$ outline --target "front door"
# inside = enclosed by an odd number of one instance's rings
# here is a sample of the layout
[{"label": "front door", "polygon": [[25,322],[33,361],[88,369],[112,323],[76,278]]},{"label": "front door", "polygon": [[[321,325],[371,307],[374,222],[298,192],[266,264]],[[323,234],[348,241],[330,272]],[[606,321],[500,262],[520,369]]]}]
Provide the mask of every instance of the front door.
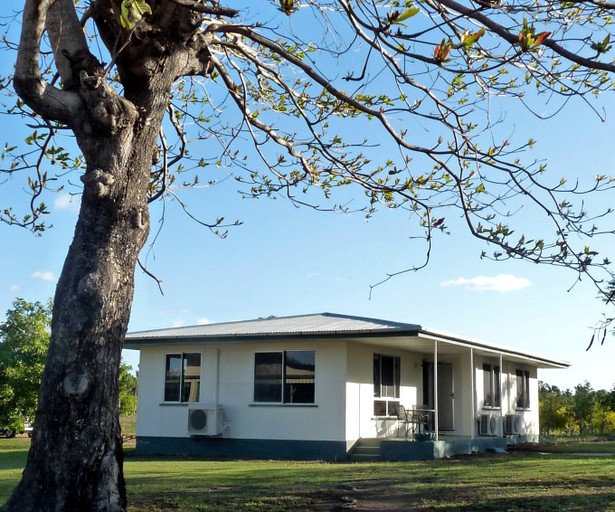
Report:
[{"label": "front door", "polygon": [[[452,363],[438,363],[438,387],[437,391],[438,403],[438,422],[440,431],[454,431],[454,388],[453,367]],[[430,362],[424,366],[424,401],[431,409],[435,408],[434,389],[434,364]]]}]

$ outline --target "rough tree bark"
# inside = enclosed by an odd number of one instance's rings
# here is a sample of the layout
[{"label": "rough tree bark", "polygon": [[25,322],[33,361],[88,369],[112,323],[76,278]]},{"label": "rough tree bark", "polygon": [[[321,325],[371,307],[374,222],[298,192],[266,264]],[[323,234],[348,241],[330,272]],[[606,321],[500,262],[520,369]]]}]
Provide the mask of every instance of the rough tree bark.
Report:
[{"label": "rough tree bark", "polygon": [[[189,43],[200,23],[199,16],[169,2],[168,8],[158,10],[157,29],[140,35],[137,43],[116,58],[125,93],[123,97],[105,82],[103,66],[89,52],[71,0],[27,0],[15,77],[15,90],[38,115],[67,124],[73,131],[87,163],[82,201],[74,236],[57,287],[54,304],[50,350],[41,389],[33,439],[22,480],[2,510],[6,512],[50,511],[115,512],[126,510],[121,432],[119,425],[118,378],[122,345],[129,319],[134,287],[134,272],[138,255],[148,236],[149,225],[147,193],[157,139],[173,83],[180,74],[195,72],[207,65],[205,48]],[[111,52],[125,34],[120,27],[117,6],[112,0],[93,1],[93,17]],[[47,29],[64,89],[55,88],[42,80],[38,59],[41,36]]]}]

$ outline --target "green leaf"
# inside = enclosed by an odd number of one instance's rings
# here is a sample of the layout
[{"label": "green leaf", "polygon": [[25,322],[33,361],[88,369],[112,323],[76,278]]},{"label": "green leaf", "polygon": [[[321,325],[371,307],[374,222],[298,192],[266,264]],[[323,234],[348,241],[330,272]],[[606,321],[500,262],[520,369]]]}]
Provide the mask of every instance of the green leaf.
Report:
[{"label": "green leaf", "polygon": [[472,33],[468,30],[463,33],[461,37],[461,43],[465,48],[469,48],[479,40],[485,33],[485,29],[484,27],[476,32]]},{"label": "green leaf", "polygon": [[393,23],[400,23],[414,16],[420,12],[420,8],[416,6],[412,6],[396,17],[393,21]]},{"label": "green leaf", "polygon": [[121,6],[120,21],[123,28],[130,29],[143,18],[144,15],[152,14],[151,7],[143,0],[122,0]]},{"label": "green leaf", "polygon": [[610,43],[610,32],[604,39],[602,42],[598,43],[593,43],[591,44],[591,48],[600,54],[605,53],[609,51],[611,47],[609,43]]}]

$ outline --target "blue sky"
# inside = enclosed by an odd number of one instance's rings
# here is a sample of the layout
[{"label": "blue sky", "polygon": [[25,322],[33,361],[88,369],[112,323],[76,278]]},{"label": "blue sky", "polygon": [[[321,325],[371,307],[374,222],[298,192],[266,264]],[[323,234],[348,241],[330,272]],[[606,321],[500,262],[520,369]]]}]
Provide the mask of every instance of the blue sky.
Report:
[{"label": "blue sky", "polygon": [[[326,311],[408,322],[571,362],[570,370],[543,371],[541,379],[567,389],[587,379],[596,388],[612,388],[615,383],[615,337],[608,336],[604,346],[595,346],[586,353],[593,327],[605,310],[589,283],[584,281],[571,288],[576,276],[564,270],[518,262],[493,263],[479,258],[485,246],[470,237],[453,213],[446,218],[453,234],[436,238],[429,266],[420,272],[403,274],[374,289],[370,300],[370,286],[389,274],[421,262],[426,248],[420,240],[410,239],[415,226],[403,211],[381,211],[367,223],[361,213],[342,215],[296,208],[283,200],[242,200],[232,179],[215,186],[181,193],[195,212],[211,220],[220,215],[229,220],[241,219],[242,225],[231,229],[227,239],[221,240],[188,219],[172,200],[166,203],[164,224],[152,248],[146,247],[142,259],[163,284],[163,296],[154,281],[137,269],[137,286],[130,328],[134,330]],[[509,112],[511,134],[539,139],[535,156],[547,159],[554,177],[612,174],[615,160],[614,131],[615,102],[612,96],[601,103],[607,111],[607,123],[602,123],[582,102],[572,104],[553,120],[541,121],[521,111]],[[31,301],[51,298],[72,235],[79,198],[64,191],[48,196],[54,227],[39,238],[21,229],[0,225],[2,248],[0,255],[0,317],[17,296]],[[8,204],[26,204],[21,182],[13,180],[0,185],[0,208]],[[20,137],[20,119],[0,116],[0,143]],[[520,232],[540,226],[544,219],[522,215]],[[610,192],[592,201],[592,206],[614,204],[615,192]],[[152,212],[152,229],[155,233],[162,210],[159,204]],[[602,249],[612,253],[615,246],[612,240],[603,241]],[[127,361],[136,366],[135,353],[126,352]]]}]

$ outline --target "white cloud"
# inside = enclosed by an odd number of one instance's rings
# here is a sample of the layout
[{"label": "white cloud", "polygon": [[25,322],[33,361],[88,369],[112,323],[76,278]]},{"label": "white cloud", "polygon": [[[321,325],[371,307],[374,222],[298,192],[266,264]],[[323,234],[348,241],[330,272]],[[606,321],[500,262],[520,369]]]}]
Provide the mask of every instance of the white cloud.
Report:
[{"label": "white cloud", "polygon": [[462,277],[452,280],[442,282],[441,286],[447,287],[458,286],[463,286],[468,290],[474,292],[480,292],[493,291],[503,293],[515,291],[529,287],[533,284],[529,279],[515,276],[510,274],[501,274],[494,276],[478,276],[471,278]]},{"label": "white cloud", "polygon": [[183,320],[176,320],[172,323],[171,327],[175,328],[178,327],[183,327],[185,324]]},{"label": "white cloud", "polygon": [[198,325],[204,325],[212,323],[207,317],[199,317],[201,318],[197,318],[196,323]]},{"label": "white cloud", "polygon": [[9,288],[12,293],[16,293],[20,291],[21,287],[19,285],[15,284],[14,284],[9,287],[11,288]]},{"label": "white cloud", "polygon": [[56,280],[56,278],[53,272],[47,271],[36,271],[31,274],[31,277],[37,279],[45,281],[49,281],[52,282]]},{"label": "white cloud", "polygon": [[77,197],[70,194],[61,194],[55,198],[54,203],[55,209],[60,210],[67,210],[78,211],[79,201]]}]

